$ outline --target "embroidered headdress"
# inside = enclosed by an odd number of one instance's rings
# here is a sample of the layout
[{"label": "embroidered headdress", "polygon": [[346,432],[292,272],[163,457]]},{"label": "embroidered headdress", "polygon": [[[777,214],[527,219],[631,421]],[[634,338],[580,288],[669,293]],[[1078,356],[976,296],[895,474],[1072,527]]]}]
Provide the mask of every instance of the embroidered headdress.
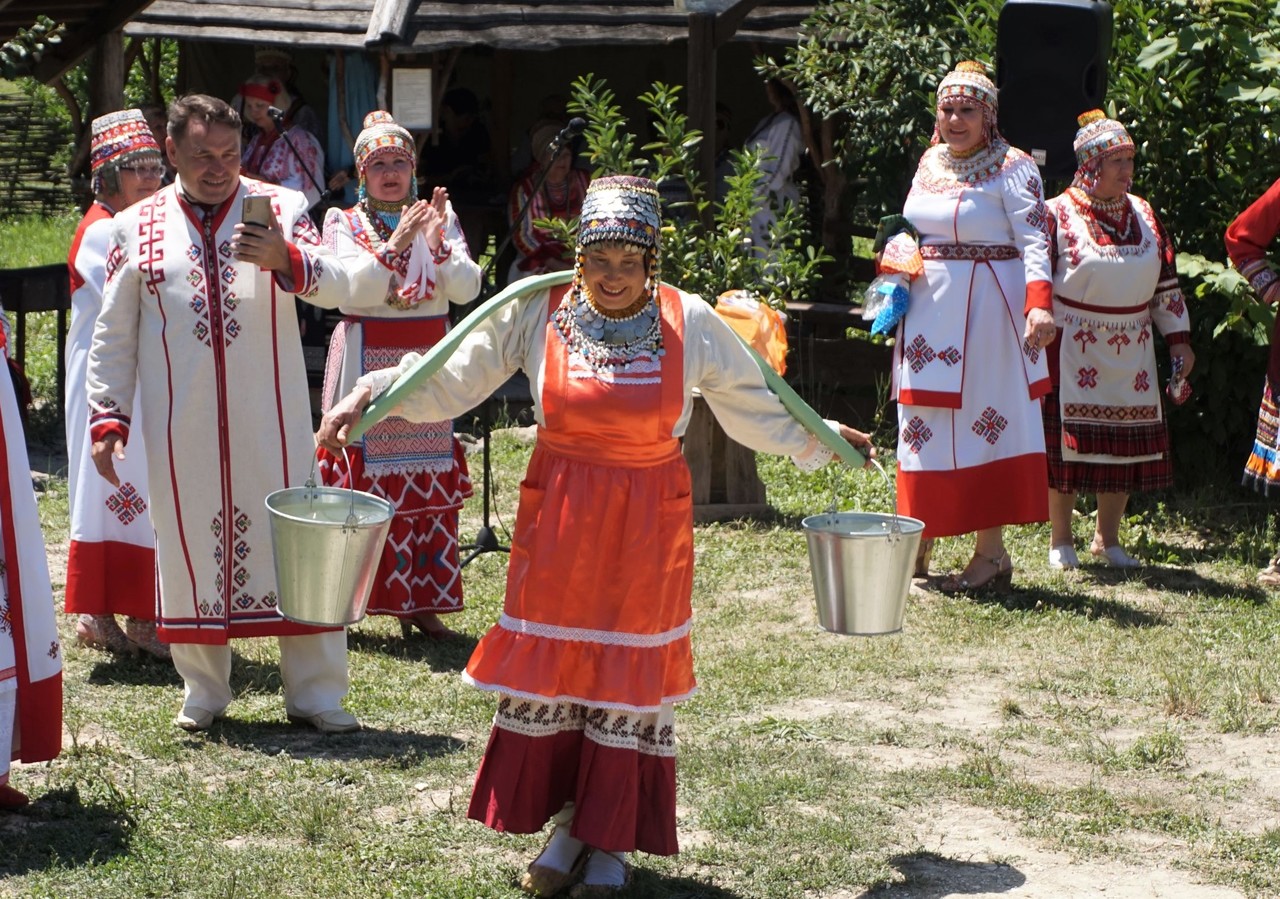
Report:
[{"label": "embroidered headdress", "polygon": [[626,175],[595,178],[587,188],[581,211],[578,238],[579,248],[601,241],[612,241],[645,250],[657,251],[661,224],[659,205],[659,194],[656,184],[648,178]]},{"label": "embroidered headdress", "polygon": [[113,177],[120,167],[132,161],[144,158],[153,159],[159,163],[160,148],[140,109],[126,109],[109,113],[94,119],[91,124],[91,150],[90,159],[94,193],[102,193],[104,172]]},{"label": "embroidered headdress", "polygon": [[[409,161],[411,165],[416,165],[416,144],[411,134],[403,126],[396,122],[389,112],[382,110],[373,110],[363,119],[363,129],[356,139],[353,152],[356,169],[359,179],[358,196],[363,200],[366,196],[366,168],[373,157],[387,154],[401,156]],[[416,197],[416,179],[410,189],[410,197]]]},{"label": "embroidered headdress", "polygon": [[[997,127],[998,105],[998,94],[995,85],[987,75],[984,65],[975,61],[962,61],[956,65],[955,69],[943,78],[937,90],[935,109],[940,109],[944,103],[965,101],[982,109],[985,139],[989,143],[999,138]],[[935,125],[931,143],[936,144],[942,139]]]},{"label": "embroidered headdress", "polygon": [[1134,141],[1120,122],[1107,117],[1102,110],[1096,109],[1084,113],[1078,117],[1079,128],[1073,146],[1077,158],[1078,168],[1073,181],[1073,186],[1079,187],[1091,193],[1097,184],[1097,178],[1102,160],[1123,151],[1133,151],[1135,147]]},{"label": "embroidered headdress", "polygon": [[[554,316],[554,325],[572,351],[581,353],[587,364],[599,371],[625,368],[634,354],[660,356],[664,353],[658,302],[660,281],[659,258],[661,220],[658,186],[648,178],[626,175],[598,177],[589,183],[580,213],[573,284]],[[588,248],[607,243],[644,253],[647,274],[644,291],[634,310],[605,313],[593,303],[583,270]]]}]

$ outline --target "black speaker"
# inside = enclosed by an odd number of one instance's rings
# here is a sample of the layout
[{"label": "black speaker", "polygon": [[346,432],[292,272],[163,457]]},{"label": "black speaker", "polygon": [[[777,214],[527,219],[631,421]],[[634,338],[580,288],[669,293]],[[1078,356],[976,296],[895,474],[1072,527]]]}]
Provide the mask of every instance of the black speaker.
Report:
[{"label": "black speaker", "polygon": [[1006,0],[998,19],[996,81],[999,92],[999,124],[1010,143],[1034,156],[1045,178],[1070,178],[1077,165],[1072,147],[1080,113],[1102,106],[1106,95],[1108,61],[1112,38],[1112,9],[1109,3],[1095,0]]}]

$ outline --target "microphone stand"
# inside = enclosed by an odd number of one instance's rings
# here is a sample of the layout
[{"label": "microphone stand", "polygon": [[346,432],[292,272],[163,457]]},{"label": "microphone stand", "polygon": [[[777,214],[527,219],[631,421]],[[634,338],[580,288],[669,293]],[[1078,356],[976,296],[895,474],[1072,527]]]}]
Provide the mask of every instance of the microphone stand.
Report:
[{"label": "microphone stand", "polygon": [[[482,458],[482,479],[483,511],[482,524],[473,543],[459,547],[470,552],[460,561],[460,568],[464,568],[482,554],[490,552],[510,553],[510,548],[500,543],[491,523],[491,457],[490,452],[491,422],[491,405],[498,392],[486,399],[481,405],[480,422],[483,435]],[[486,300],[492,295],[495,285],[490,281],[491,267],[511,243],[513,235],[526,219],[533,200],[542,190],[550,171],[551,163],[572,137],[563,132],[552,141],[553,151],[548,160],[548,164],[542,167],[531,191],[504,238],[482,268],[481,273],[482,285],[479,300]]]},{"label": "microphone stand", "polygon": [[310,169],[288,136],[285,126],[285,117],[282,113],[279,117],[268,114],[279,131],[281,137],[299,164],[311,185],[317,191],[318,199],[308,207],[308,212],[327,199],[328,190],[320,186]]}]

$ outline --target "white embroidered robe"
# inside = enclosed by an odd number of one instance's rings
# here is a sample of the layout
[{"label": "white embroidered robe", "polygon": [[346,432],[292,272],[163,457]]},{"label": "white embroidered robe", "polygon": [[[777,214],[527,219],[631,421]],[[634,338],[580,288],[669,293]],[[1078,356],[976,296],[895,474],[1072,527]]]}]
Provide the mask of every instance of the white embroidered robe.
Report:
[{"label": "white embroidered robe", "polygon": [[894,397],[899,403],[898,480],[899,512],[925,521],[927,537],[959,534],[1006,524],[1042,520],[1047,516],[1047,472],[1039,400],[1050,387],[1044,354],[1023,341],[1028,285],[1038,281],[1046,293],[1051,280],[1046,231],[1046,208],[1038,170],[1029,156],[1013,147],[969,181],[960,180],[946,163],[944,143],[930,148],[922,158],[903,212],[919,232],[925,271],[912,282],[909,308],[898,332],[893,369]]},{"label": "white embroidered robe", "polygon": [[72,310],[66,345],[66,370],[64,415],[68,456],[69,503],[71,519],[65,599],[67,613],[121,614],[150,619],[156,614],[154,534],[148,510],[148,489],[144,445],[135,412],[135,431],[127,458],[115,464],[121,484],[117,489],[99,475],[92,461],[87,390],[87,363],[97,316],[101,308],[113,210],[96,201],[83,218],[69,253]]},{"label": "white embroidered robe", "polygon": [[[33,489],[23,427],[11,380],[0,376],[0,710],[6,720],[0,720],[0,784],[7,783],[10,759],[31,763],[55,758],[60,753],[62,737],[62,654],[56,623],[46,553]],[[0,356],[0,367],[6,364],[5,356]]]},{"label": "white embroidered robe", "polygon": [[[169,642],[222,644],[230,637],[310,633],[280,617],[265,496],[275,490],[304,484],[314,455],[309,398],[293,295],[318,306],[335,309],[350,292],[345,270],[322,246],[302,193],[242,177],[235,195],[207,216],[181,198],[179,181],[117,215],[113,222],[107,285],[90,352],[88,383],[93,437],[129,432],[137,384],[147,450],[161,605],[159,632]],[[290,246],[292,277],[285,280],[231,257],[230,243],[245,194],[266,194]]]}]

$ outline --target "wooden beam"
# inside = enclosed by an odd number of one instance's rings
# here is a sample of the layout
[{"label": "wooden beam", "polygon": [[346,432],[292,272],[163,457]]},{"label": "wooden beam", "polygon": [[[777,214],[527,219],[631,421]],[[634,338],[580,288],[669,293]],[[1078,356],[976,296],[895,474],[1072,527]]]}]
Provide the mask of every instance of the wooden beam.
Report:
[{"label": "wooden beam", "polygon": [[90,16],[63,37],[62,41],[45,54],[33,70],[33,76],[44,83],[49,83],[75,65],[84,55],[92,50],[99,39],[119,30],[126,23],[150,4],[153,0],[117,0],[117,2],[97,4],[97,12]]},{"label": "wooden beam", "polygon": [[[701,132],[703,138],[699,148],[699,163],[700,179],[709,197],[714,197],[715,183],[715,149],[714,145],[716,92],[716,75],[715,16],[696,13],[689,16],[689,36],[687,48],[688,117],[691,126]],[[709,205],[703,214],[704,224],[710,228],[713,209]]]}]

